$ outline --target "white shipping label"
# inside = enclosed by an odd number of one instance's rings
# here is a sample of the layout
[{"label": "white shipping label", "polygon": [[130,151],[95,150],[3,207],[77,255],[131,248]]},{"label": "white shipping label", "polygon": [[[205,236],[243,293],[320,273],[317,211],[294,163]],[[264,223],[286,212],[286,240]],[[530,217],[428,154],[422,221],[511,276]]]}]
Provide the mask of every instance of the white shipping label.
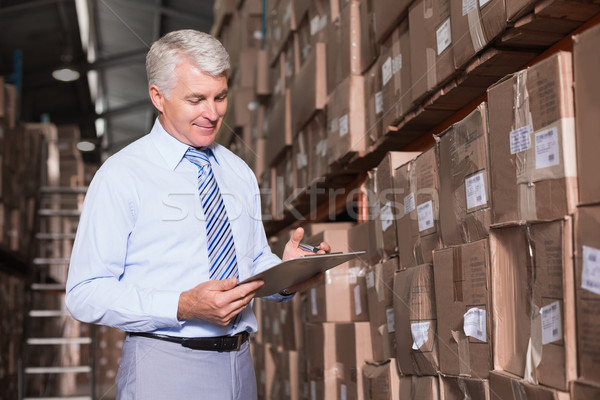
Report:
[{"label": "white shipping label", "polygon": [[394,75],[402,69],[402,54],[398,54],[397,56],[393,58],[392,63],[392,72]]},{"label": "white shipping label", "polygon": [[316,154],[322,157],[326,157],[327,155],[327,139],[323,139],[319,141],[315,147],[316,147]]},{"label": "white shipping label", "polygon": [[431,200],[421,204],[417,208],[418,217],[419,233],[433,227],[434,225],[433,202]]},{"label": "white shipping label", "polygon": [[366,284],[369,289],[374,287],[375,285],[375,275],[373,271],[369,271],[366,275]]},{"label": "white shipping label", "polygon": [[318,16],[313,17],[310,22],[310,32],[311,36],[313,36],[318,32],[320,31],[321,27],[320,16],[316,15]]},{"label": "white shipping label", "polygon": [[436,33],[437,49],[437,53],[438,57],[452,42],[451,35],[451,31],[450,18],[447,18],[437,30]]},{"label": "white shipping label", "polygon": [[531,148],[531,140],[530,135],[532,131],[532,126],[528,125],[511,131],[509,139],[510,143],[510,153],[515,154],[527,150]]},{"label": "white shipping label", "polygon": [[393,308],[388,308],[387,310],[386,308],[386,313],[387,329],[388,333],[394,333],[395,331],[395,323],[394,312]]},{"label": "white shipping label", "polygon": [[298,153],[296,157],[296,162],[298,170],[299,169],[301,169],[307,166],[308,164],[308,158],[307,154],[302,153]]},{"label": "white shipping label", "polygon": [[273,333],[276,335],[278,335],[280,331],[279,320],[275,319],[273,319]]},{"label": "white shipping label", "polygon": [[310,383],[311,399],[312,400],[317,400],[317,396],[316,383],[315,381],[311,381]]},{"label": "white shipping label", "polygon": [[255,30],[253,33],[253,38],[257,40],[262,40],[263,38],[263,32],[259,30]]},{"label": "white shipping label", "polygon": [[348,114],[346,114],[339,118],[339,133],[340,137],[342,137],[346,135],[349,131],[349,127],[348,122],[349,124],[348,118]]},{"label": "white shipping label", "polygon": [[415,209],[415,199],[414,194],[412,191],[409,195],[405,196],[404,201],[404,213],[407,214],[411,212]]},{"label": "white shipping label", "polygon": [[583,245],[583,256],[582,279],[582,288],[600,295],[600,249],[590,247]]},{"label": "white shipping label", "polygon": [[381,208],[381,212],[380,214],[382,229],[384,232],[391,226],[393,222],[393,218],[392,207],[390,202],[388,202],[383,206]]},{"label": "white shipping label", "polygon": [[470,336],[486,343],[487,332],[486,331],[486,310],[478,308],[470,308],[464,315],[463,329],[466,336]]},{"label": "white shipping label", "polygon": [[381,86],[385,86],[387,83],[392,77],[392,58],[388,57],[384,63],[383,63],[381,68],[382,72],[382,81],[383,85]]},{"label": "white shipping label", "polygon": [[382,91],[378,91],[380,92],[375,93],[375,110],[376,114],[378,114],[382,113],[383,109],[383,95]]},{"label": "white shipping label", "polygon": [[560,303],[556,301],[548,305],[540,308],[542,328],[542,344],[548,344],[562,339],[562,324],[560,310]]},{"label": "white shipping label", "polygon": [[355,309],[355,315],[357,315],[357,316],[362,314],[362,309],[360,291],[360,285],[359,287],[358,285],[354,287],[354,291]]},{"label": "white shipping label", "polygon": [[331,132],[337,132],[339,128],[338,123],[338,119],[336,118],[334,119],[332,119],[330,123],[330,127],[329,128]]},{"label": "white shipping label", "polygon": [[465,179],[466,201],[467,209],[471,209],[479,206],[487,204],[487,198],[485,188],[484,173],[482,172]]},{"label": "white shipping label", "polygon": [[412,349],[417,350],[424,344],[428,341],[429,335],[429,331],[430,321],[425,321],[427,322],[423,322],[415,323],[411,324],[411,332],[413,340],[413,344]]},{"label": "white shipping label", "polygon": [[535,140],[536,169],[539,169],[553,166],[559,164],[559,150],[558,133],[555,127],[535,133]]},{"label": "white shipping label", "polygon": [[289,397],[291,392],[290,387],[290,382],[289,380],[285,380],[284,385],[285,394]]},{"label": "white shipping label", "polygon": [[345,384],[341,384],[340,389],[340,396],[341,400],[347,400],[347,388]]},{"label": "white shipping label", "polygon": [[490,0],[479,0],[479,4],[480,8],[487,4]]},{"label": "white shipping label", "polygon": [[462,3],[462,16],[464,16],[466,15],[476,8],[477,4],[477,0],[463,0]]},{"label": "white shipping label", "polygon": [[316,288],[311,288],[311,309],[312,315],[318,315],[317,300]]},{"label": "white shipping label", "polygon": [[283,308],[282,308],[280,312],[280,319],[282,324],[285,324],[286,322],[287,310]]}]

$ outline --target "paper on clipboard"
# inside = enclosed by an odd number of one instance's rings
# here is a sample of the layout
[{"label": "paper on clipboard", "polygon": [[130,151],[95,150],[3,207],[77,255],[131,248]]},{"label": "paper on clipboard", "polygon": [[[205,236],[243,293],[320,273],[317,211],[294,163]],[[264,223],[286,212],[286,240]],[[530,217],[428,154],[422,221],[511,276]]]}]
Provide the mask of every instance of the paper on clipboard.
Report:
[{"label": "paper on clipboard", "polygon": [[284,289],[306,280],[321,272],[325,271],[359,256],[365,253],[365,251],[357,251],[359,252],[339,253],[335,253],[319,255],[308,255],[303,257],[293,258],[282,262],[268,269],[250,277],[239,283],[241,284],[261,279],[266,283],[258,292],[255,296],[260,297],[269,296],[279,292]]}]

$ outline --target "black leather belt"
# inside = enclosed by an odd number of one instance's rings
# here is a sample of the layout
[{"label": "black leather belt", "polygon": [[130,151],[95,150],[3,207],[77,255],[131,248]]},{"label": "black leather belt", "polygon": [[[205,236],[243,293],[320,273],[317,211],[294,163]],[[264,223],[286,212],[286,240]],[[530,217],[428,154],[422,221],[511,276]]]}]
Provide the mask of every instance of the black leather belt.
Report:
[{"label": "black leather belt", "polygon": [[184,347],[196,350],[214,351],[223,352],[238,351],[243,343],[249,338],[249,333],[245,331],[232,336],[205,337],[189,338],[170,336],[166,335],[142,332],[128,332],[129,335],[134,336],[138,336],[161,340],[180,344]]}]

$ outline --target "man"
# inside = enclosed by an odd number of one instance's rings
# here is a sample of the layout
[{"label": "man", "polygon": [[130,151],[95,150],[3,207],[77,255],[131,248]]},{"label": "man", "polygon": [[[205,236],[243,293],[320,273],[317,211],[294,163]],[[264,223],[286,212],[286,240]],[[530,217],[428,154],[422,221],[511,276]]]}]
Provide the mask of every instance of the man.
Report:
[{"label": "man", "polygon": [[[243,161],[223,147],[214,143],[227,108],[227,72],[230,67],[228,54],[219,41],[207,34],[191,30],[170,32],[151,47],[146,60],[150,99],[160,114],[151,132],[108,159],[97,172],[87,194],[72,254],[67,285],[66,305],[77,320],[111,326],[128,332],[117,377],[117,398],[122,399],[252,399],[256,397],[255,377],[247,340],[248,333],[257,331],[257,324],[250,305],[252,298],[265,283],[261,281],[237,285],[239,281],[281,262],[268,247],[261,219],[259,192],[255,176]],[[304,231],[299,227],[286,245],[283,259],[308,254],[298,247]],[[290,293],[307,289],[323,277],[317,276],[273,296],[271,300],[286,301],[292,297]],[[330,250],[326,243],[321,243],[321,253]]]}]

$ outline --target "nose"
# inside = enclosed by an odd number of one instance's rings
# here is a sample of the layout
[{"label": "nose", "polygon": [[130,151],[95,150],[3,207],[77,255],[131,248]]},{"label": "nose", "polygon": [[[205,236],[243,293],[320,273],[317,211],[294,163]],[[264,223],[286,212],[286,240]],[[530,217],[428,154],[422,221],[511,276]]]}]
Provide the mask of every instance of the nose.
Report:
[{"label": "nose", "polygon": [[204,118],[213,122],[217,121],[219,117],[219,113],[217,112],[217,108],[215,102],[211,101],[206,101],[205,100],[203,109],[201,115]]}]

